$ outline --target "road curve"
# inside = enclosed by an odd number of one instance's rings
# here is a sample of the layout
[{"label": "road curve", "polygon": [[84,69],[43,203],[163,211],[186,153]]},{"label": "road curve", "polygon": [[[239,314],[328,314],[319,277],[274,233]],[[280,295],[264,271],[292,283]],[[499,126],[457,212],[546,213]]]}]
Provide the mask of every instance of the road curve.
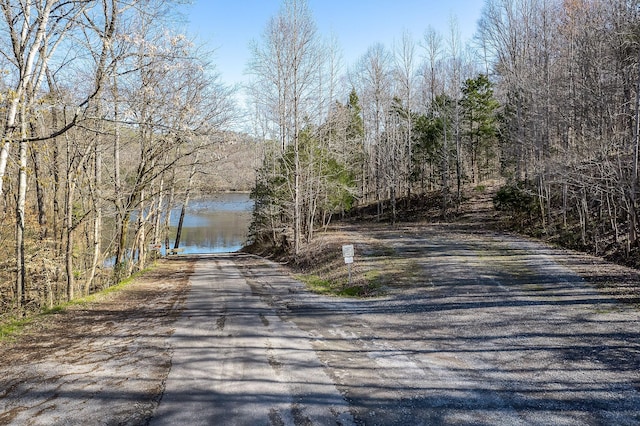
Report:
[{"label": "road curve", "polygon": [[357,247],[364,250],[367,241],[375,240],[394,251],[384,250],[385,264],[410,265],[419,275],[413,284],[390,290],[385,297],[365,300],[331,298],[312,294],[275,264],[247,255],[215,255],[200,260],[192,277],[192,291],[172,337],[173,363],[161,402],[151,424],[230,425],[434,425],[568,425],[640,425],[640,312],[636,306],[620,303],[583,280],[566,262],[567,253],[515,237],[458,231],[450,227],[428,226],[417,229],[372,229]]}]

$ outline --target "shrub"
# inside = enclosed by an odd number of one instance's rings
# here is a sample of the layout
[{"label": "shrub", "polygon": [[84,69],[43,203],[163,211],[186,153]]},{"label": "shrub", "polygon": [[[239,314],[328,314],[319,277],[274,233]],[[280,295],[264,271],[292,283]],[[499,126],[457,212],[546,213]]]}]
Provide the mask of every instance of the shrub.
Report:
[{"label": "shrub", "polygon": [[509,184],[500,188],[494,197],[493,202],[496,210],[508,212],[519,215],[522,214],[527,214],[531,215],[536,209],[536,197],[529,191],[523,188],[518,184]]}]

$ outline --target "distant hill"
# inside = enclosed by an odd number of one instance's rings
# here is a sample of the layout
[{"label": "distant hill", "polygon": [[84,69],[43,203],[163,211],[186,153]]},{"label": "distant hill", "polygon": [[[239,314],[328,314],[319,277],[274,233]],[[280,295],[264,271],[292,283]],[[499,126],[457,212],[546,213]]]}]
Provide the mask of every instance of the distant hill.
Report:
[{"label": "distant hill", "polygon": [[255,183],[255,172],[260,163],[260,157],[259,142],[249,135],[232,132],[224,132],[206,153],[207,157],[203,162],[202,172],[196,176],[196,187],[203,193],[209,193],[223,191],[250,191]]}]

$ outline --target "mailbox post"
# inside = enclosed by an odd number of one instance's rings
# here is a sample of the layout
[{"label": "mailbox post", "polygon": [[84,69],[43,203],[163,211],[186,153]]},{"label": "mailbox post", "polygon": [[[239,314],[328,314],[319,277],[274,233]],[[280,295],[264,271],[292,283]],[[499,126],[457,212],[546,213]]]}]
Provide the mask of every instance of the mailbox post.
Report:
[{"label": "mailbox post", "polygon": [[342,248],[343,255],[345,263],[346,264],[348,265],[348,284],[350,287],[351,283],[351,264],[353,264],[354,260],[354,254],[355,254],[353,245],[343,245]]}]

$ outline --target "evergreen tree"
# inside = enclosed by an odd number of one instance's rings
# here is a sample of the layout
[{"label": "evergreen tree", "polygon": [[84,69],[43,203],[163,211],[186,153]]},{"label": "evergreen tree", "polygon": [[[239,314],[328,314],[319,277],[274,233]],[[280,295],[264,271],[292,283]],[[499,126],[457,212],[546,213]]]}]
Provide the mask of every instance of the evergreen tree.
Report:
[{"label": "evergreen tree", "polygon": [[472,182],[477,183],[490,170],[497,170],[494,166],[497,129],[496,115],[499,104],[494,98],[492,85],[488,78],[485,74],[480,74],[477,78],[466,80],[463,85],[461,102],[463,118],[463,136],[470,163],[470,170],[472,174]]}]

